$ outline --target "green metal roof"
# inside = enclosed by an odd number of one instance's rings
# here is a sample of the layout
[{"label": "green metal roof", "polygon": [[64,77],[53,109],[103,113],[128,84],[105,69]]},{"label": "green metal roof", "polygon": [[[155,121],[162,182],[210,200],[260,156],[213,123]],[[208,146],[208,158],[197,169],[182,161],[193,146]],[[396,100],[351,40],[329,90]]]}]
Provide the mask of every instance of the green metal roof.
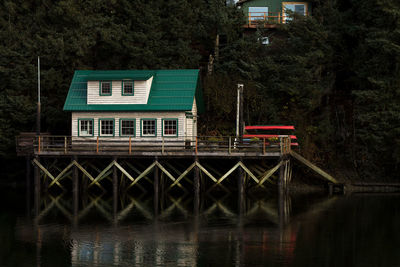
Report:
[{"label": "green metal roof", "polygon": [[[64,111],[190,111],[192,108],[194,97],[196,97],[196,102],[199,114],[204,111],[204,105],[199,76],[199,70],[193,69],[183,69],[181,70],[113,70],[106,71],[84,70],[79,70],[75,71],[69,90],[64,106]],[[87,81],[96,80],[121,80],[125,79],[140,80],[146,80],[153,76],[153,80],[147,104],[94,104],[87,105]]]}]

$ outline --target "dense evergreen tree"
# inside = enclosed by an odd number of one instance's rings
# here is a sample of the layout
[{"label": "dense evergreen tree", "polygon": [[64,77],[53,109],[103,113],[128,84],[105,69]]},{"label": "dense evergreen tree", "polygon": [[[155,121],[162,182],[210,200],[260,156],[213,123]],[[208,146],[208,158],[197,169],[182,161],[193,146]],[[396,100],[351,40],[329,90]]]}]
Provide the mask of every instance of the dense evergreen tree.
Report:
[{"label": "dense evergreen tree", "polygon": [[[304,154],[316,161],[330,162],[330,166],[358,170],[360,177],[395,178],[400,163],[400,68],[400,3],[396,0],[313,0],[313,17],[297,17],[273,31],[260,28],[253,34],[243,34],[243,14],[226,0],[169,1],[165,0],[110,0],[17,1],[5,0],[0,3],[0,153],[4,160],[14,154],[14,135],[21,131],[34,131],[36,102],[36,57],[41,56],[43,121],[42,130],[58,134],[69,134],[69,114],[63,112],[62,108],[74,69],[148,69],[171,68],[202,68],[207,113],[201,117],[200,131],[204,134],[232,134],[234,130],[236,83],[245,83],[245,121],[249,124],[295,124]],[[269,37],[270,45],[261,44],[265,37]]]}]

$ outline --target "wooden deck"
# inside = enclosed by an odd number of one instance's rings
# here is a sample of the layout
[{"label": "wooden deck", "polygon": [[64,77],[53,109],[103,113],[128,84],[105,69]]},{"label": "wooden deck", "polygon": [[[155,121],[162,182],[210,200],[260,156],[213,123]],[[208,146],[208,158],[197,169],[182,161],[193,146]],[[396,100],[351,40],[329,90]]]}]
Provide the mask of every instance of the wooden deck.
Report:
[{"label": "wooden deck", "polygon": [[266,28],[273,28],[277,27],[277,25],[284,23],[285,19],[282,13],[280,12],[249,12],[247,16],[246,17],[246,21],[247,23],[243,26],[246,28],[259,28],[257,27]]},{"label": "wooden deck", "polygon": [[88,138],[65,136],[57,136],[48,135],[44,136],[18,136],[16,139],[16,147],[18,156],[54,156],[58,157],[73,156],[94,156],[105,157],[114,156],[137,157],[219,157],[244,157],[248,158],[271,157],[279,157],[287,152],[290,145],[290,136],[283,136],[271,140],[267,138],[261,139],[237,139],[233,137],[211,137],[207,136],[195,137],[163,138],[160,140],[145,140],[134,137],[126,138],[126,140],[114,140],[111,138]]}]

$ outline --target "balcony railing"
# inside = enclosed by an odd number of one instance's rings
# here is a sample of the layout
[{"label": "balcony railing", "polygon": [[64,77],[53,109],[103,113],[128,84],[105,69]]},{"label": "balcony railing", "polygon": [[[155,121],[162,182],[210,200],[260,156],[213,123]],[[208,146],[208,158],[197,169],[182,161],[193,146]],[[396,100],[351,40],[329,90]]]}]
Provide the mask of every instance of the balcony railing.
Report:
[{"label": "balcony railing", "polygon": [[200,136],[169,138],[168,137],[152,140],[145,140],[135,137],[127,138],[123,140],[110,138],[88,138],[65,136],[55,136],[47,135],[43,136],[20,136],[16,137],[17,155],[48,154],[66,155],[71,154],[94,154],[115,153],[122,154],[149,153],[156,152],[162,155],[169,155],[185,153],[191,153],[195,154],[202,153],[222,153],[227,155],[240,152],[243,153],[256,153],[265,154],[269,152],[288,153],[292,145],[290,136],[284,135],[272,138],[246,138],[236,139],[235,137],[223,136],[219,137],[211,136]]},{"label": "balcony railing", "polygon": [[284,12],[249,12],[247,16],[246,17],[246,22],[247,20],[245,27],[250,28],[265,27],[265,28],[277,26],[275,25],[280,24],[287,22],[286,21],[290,19]]}]

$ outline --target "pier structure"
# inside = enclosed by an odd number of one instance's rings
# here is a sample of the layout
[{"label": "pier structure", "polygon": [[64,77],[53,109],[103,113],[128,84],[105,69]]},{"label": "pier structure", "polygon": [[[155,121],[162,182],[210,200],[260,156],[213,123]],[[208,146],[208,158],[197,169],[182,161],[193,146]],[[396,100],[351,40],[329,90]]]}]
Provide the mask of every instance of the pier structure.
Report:
[{"label": "pier structure", "polygon": [[[156,212],[160,204],[160,200],[168,191],[173,191],[179,194],[194,194],[194,210],[198,210],[200,206],[200,195],[213,191],[238,192],[238,206],[244,208],[245,193],[254,189],[266,189],[267,184],[277,186],[279,194],[284,195],[292,178],[293,158],[306,165],[319,174],[333,186],[338,183],[334,178],[305,159],[292,149],[291,136],[281,136],[272,140],[263,139],[247,140],[243,139],[239,140],[232,137],[184,137],[182,141],[165,138],[151,143],[130,138],[126,141],[75,138],[68,136],[54,136],[48,135],[35,137],[19,136],[16,141],[18,155],[27,157],[27,168],[34,167],[34,185],[35,197],[40,196],[40,192],[51,190],[67,191],[72,188],[74,203],[74,211],[79,208],[78,200],[83,193],[89,190],[96,190],[102,192],[113,192],[114,205],[118,205],[118,195],[131,190],[142,192],[154,191],[154,205]],[[27,182],[31,183],[28,175]]]}]

